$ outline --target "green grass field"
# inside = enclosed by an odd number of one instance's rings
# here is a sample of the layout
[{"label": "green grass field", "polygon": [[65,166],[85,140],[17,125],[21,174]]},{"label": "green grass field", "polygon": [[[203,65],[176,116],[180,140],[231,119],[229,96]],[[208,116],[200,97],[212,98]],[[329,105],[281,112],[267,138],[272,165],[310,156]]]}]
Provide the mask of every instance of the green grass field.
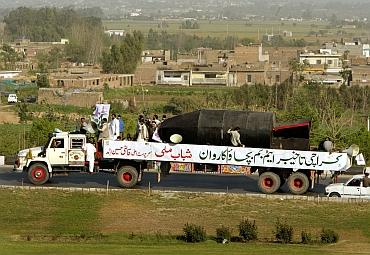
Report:
[{"label": "green grass field", "polygon": [[[330,202],[319,204],[315,202],[253,198],[234,195],[216,195],[164,193],[148,195],[145,191],[130,190],[108,193],[91,193],[37,190],[0,190],[0,209],[2,213],[0,220],[0,254],[204,254],[347,254],[359,252],[363,254],[370,250],[369,210],[370,203],[356,203],[350,204]],[[211,240],[198,244],[187,244],[174,237],[182,234],[182,228],[185,223],[194,223],[204,226],[209,236],[214,236],[216,228],[222,225],[231,227],[233,235],[238,235],[237,226],[242,218],[254,219],[258,227],[258,242],[246,243],[234,243],[223,245]],[[301,230],[311,232],[316,239],[323,227],[332,229],[339,233],[340,239],[338,243],[333,245],[307,245],[299,244]],[[275,243],[273,232],[275,224],[278,219],[289,223],[294,229],[294,243],[286,245]]]},{"label": "green grass field", "polygon": [[[163,28],[159,28],[160,21],[156,20],[150,20],[146,21],[138,20],[106,20],[102,22],[107,29],[123,29],[128,32],[138,30],[146,34],[151,29],[158,31],[166,30],[168,33],[173,34],[183,32],[192,35],[218,37],[235,36],[241,38],[250,38],[257,41],[262,40],[262,35],[266,33],[272,34],[270,33],[278,34],[285,30],[293,32],[293,38],[298,39],[302,38],[309,42],[323,41],[328,40],[339,40],[337,33],[339,30],[345,33],[339,37],[348,38],[359,36],[369,35],[369,31],[362,29],[347,29],[332,27],[328,27],[328,23],[324,22],[306,21],[302,22],[284,21],[257,21],[247,22],[243,20],[215,20],[211,21],[205,20],[199,20],[197,21],[200,26],[200,29],[180,29],[180,25],[184,21],[180,20],[167,20],[168,27]],[[320,32],[320,30],[324,32],[321,37],[316,37],[316,35],[309,35],[309,31]]]}]

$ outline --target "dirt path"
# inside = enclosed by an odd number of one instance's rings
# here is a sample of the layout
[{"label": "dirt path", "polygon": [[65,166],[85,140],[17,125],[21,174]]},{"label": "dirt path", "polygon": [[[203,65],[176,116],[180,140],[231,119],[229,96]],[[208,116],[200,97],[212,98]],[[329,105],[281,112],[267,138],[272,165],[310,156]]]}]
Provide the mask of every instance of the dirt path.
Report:
[{"label": "dirt path", "polygon": [[13,105],[0,105],[0,124],[9,123],[14,124],[18,124],[19,122],[19,118],[17,113],[16,113]]}]

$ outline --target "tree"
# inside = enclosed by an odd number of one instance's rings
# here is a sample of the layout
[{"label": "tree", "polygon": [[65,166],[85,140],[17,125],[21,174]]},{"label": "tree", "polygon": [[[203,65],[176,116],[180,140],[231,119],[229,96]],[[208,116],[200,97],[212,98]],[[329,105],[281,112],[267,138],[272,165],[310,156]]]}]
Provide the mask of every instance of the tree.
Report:
[{"label": "tree", "polygon": [[101,57],[104,45],[104,37],[102,23],[100,19],[92,17],[87,18],[79,18],[77,22],[73,23],[69,36],[70,42],[66,47],[67,56],[71,61],[79,63],[89,63],[94,64],[98,62]]},{"label": "tree", "polygon": [[6,44],[2,46],[2,50],[0,54],[1,64],[2,65],[1,68],[6,70],[15,69],[15,65],[17,61],[21,60],[22,58],[19,54],[15,52],[15,50],[8,45],[7,46]]},{"label": "tree", "polygon": [[71,24],[75,22],[78,15],[74,10],[66,8],[62,9],[52,8],[46,7],[38,9],[33,9],[24,7],[20,7],[12,11],[4,18],[5,26],[5,33],[10,40],[13,40],[17,38],[28,38],[32,41],[58,41],[62,38],[66,37],[68,31],[71,26]]},{"label": "tree", "polygon": [[352,71],[349,69],[344,69],[339,72],[340,75],[343,79],[343,85],[349,85],[350,78],[352,74]]},{"label": "tree", "polygon": [[101,60],[102,68],[105,73],[133,73],[135,70],[139,61],[140,61],[143,48],[144,37],[141,32],[135,31],[131,34],[127,34],[121,44],[117,45],[115,44],[111,46],[110,50],[103,53]]},{"label": "tree", "polygon": [[[84,17],[72,9],[68,8],[61,9],[45,7],[46,8],[34,9],[22,7],[12,11],[4,18],[5,26],[5,33],[9,40],[13,40],[19,38],[27,38],[35,42],[48,42],[59,41],[63,38],[69,38],[70,43],[66,47],[66,52],[69,60],[80,63],[84,62],[95,64],[100,58],[104,44],[104,29],[100,18],[96,17]],[[89,10],[98,13],[100,10]]]},{"label": "tree", "polygon": [[36,59],[37,57],[38,67],[38,72],[44,73],[48,72],[48,69],[54,69],[58,68],[60,63],[62,62],[65,57],[64,50],[58,47],[54,47],[48,53],[44,52],[37,54]]},{"label": "tree", "polygon": [[49,81],[48,79],[48,75],[44,73],[42,74],[37,75],[36,83],[39,88],[45,88],[50,87]]},{"label": "tree", "polygon": [[292,78],[294,84],[298,83],[302,81],[302,72],[305,70],[303,69],[309,65],[306,62],[302,63],[301,64],[297,58],[292,58],[294,59],[289,60],[289,65],[290,69],[292,72],[293,77]]}]

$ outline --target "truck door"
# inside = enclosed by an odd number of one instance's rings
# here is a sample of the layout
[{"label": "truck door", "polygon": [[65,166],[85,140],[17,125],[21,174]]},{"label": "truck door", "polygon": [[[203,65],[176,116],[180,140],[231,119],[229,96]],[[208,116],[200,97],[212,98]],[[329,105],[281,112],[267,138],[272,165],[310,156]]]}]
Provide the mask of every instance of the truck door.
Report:
[{"label": "truck door", "polygon": [[356,178],[353,179],[345,185],[344,186],[343,191],[343,195],[344,197],[355,198],[359,198],[361,194],[361,180]]},{"label": "truck door", "polygon": [[65,138],[61,138],[54,137],[51,141],[47,150],[46,155],[46,156],[51,164],[52,165],[66,165],[68,162],[67,155],[67,151]]},{"label": "truck door", "polygon": [[362,184],[360,189],[361,191],[361,197],[364,198],[370,198],[370,186],[368,187],[363,187],[363,184]]}]

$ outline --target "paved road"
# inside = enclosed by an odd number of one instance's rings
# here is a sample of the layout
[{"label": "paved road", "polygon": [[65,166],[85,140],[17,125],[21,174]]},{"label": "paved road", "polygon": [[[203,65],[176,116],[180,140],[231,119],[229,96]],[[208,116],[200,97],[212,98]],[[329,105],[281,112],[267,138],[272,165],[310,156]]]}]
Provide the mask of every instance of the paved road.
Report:
[{"label": "paved road", "polygon": [[[149,184],[153,189],[162,190],[193,191],[222,192],[243,193],[259,193],[257,182],[258,177],[256,175],[246,176],[223,176],[211,175],[189,174],[171,174],[162,178],[160,183],[157,183],[157,175],[153,173],[145,173],[142,182],[137,188],[140,189],[147,189]],[[109,188],[119,188],[119,186],[115,175],[106,173],[88,174],[72,173],[68,176],[56,176],[43,186],[60,187],[74,187],[97,188],[105,188],[109,180]],[[11,167],[0,167],[0,185],[28,185],[32,185],[27,179],[26,174],[21,172],[13,172]],[[320,184],[316,185],[315,189],[308,194],[315,195],[319,194],[323,195],[325,186],[329,183],[330,179],[328,176],[326,179],[322,180]],[[282,186],[282,193],[288,192],[286,185]]]}]

